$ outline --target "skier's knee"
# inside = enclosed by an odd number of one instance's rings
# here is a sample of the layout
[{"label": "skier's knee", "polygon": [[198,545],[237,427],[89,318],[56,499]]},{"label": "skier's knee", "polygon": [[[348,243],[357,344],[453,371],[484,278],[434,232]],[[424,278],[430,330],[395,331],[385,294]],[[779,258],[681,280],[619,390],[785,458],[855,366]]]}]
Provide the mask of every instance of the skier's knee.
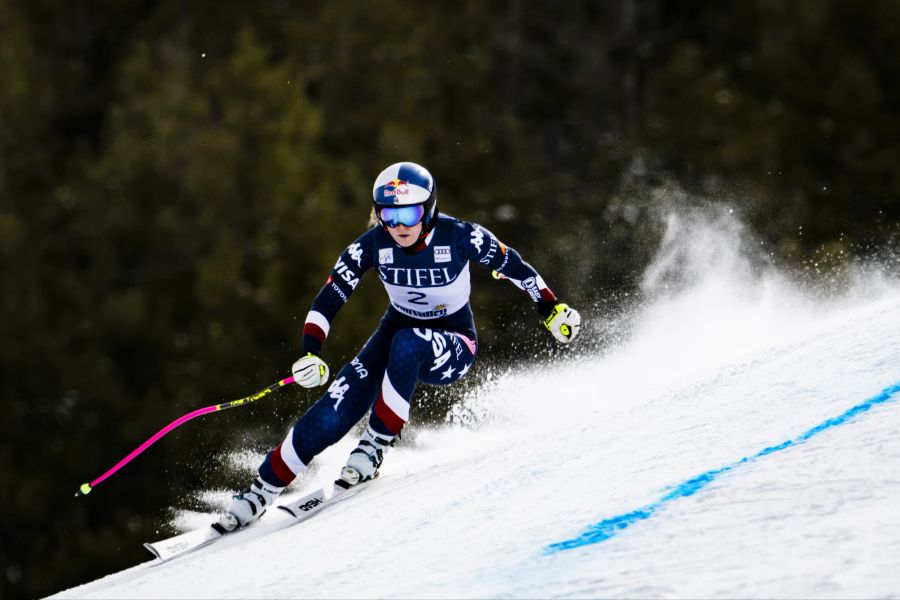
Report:
[{"label": "skier's knee", "polygon": [[390,362],[396,365],[418,365],[421,361],[426,351],[430,351],[430,343],[423,337],[418,334],[412,329],[402,329],[394,335],[391,346]]},{"label": "skier's knee", "polygon": [[317,455],[326,448],[340,440],[352,425],[345,424],[339,414],[334,410],[322,403],[318,403],[307,411],[295,427],[295,445],[297,453],[301,461],[307,464]]}]

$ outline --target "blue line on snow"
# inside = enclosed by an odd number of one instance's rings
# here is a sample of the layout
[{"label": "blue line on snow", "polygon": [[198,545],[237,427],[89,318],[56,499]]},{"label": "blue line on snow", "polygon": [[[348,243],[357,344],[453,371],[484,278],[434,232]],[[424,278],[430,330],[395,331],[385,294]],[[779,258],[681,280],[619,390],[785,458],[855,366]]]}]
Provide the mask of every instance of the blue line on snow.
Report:
[{"label": "blue line on snow", "polygon": [[720,474],[730,471],[741,465],[762,457],[799,444],[826,430],[843,424],[877,405],[888,401],[894,395],[900,392],[900,383],[886,388],[880,393],[851,408],[837,417],[830,418],[793,439],[764,449],[754,455],[743,458],[729,465],[705,472],[680,484],[657,501],[633,511],[603,520],[589,526],[577,537],[548,545],[544,549],[545,555],[602,542],[609,539],[633,524],[650,518],[668,503],[677,499],[693,495],[715,480]]}]

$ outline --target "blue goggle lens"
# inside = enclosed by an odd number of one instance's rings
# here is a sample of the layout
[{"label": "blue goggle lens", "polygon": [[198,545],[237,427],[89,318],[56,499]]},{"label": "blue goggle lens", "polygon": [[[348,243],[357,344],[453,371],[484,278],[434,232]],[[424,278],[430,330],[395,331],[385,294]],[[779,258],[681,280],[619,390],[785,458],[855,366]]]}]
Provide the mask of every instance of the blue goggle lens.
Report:
[{"label": "blue goggle lens", "polygon": [[408,227],[411,227],[419,223],[423,218],[425,210],[423,205],[413,205],[411,206],[383,207],[379,209],[378,213],[379,217],[383,224],[389,227],[395,227],[401,224]]}]

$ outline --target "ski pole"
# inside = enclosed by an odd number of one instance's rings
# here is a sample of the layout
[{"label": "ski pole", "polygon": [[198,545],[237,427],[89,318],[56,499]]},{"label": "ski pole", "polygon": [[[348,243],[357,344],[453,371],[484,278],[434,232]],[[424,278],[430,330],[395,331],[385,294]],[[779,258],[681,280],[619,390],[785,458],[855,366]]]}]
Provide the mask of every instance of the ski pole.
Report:
[{"label": "ski pole", "polygon": [[260,391],[250,396],[236,400],[195,410],[173,421],[144,442],[98,478],[88,483],[82,484],[79,491],[75,493],[75,497],[86,495],[91,492],[94,487],[118,471],[154,443],[174,429],[193,418],[206,414],[240,406],[253,402],[284,386],[296,382],[292,376],[279,381]]}]

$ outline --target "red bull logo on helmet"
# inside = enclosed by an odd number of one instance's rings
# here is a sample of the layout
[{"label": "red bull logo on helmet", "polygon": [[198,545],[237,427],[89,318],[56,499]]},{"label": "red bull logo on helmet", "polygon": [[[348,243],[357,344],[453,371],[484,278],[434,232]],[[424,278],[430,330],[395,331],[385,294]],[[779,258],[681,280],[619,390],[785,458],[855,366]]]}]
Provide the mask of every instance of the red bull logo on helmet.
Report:
[{"label": "red bull logo on helmet", "polygon": [[405,195],[409,195],[408,181],[400,179],[394,179],[387,182],[384,186],[383,195],[386,197]]}]

